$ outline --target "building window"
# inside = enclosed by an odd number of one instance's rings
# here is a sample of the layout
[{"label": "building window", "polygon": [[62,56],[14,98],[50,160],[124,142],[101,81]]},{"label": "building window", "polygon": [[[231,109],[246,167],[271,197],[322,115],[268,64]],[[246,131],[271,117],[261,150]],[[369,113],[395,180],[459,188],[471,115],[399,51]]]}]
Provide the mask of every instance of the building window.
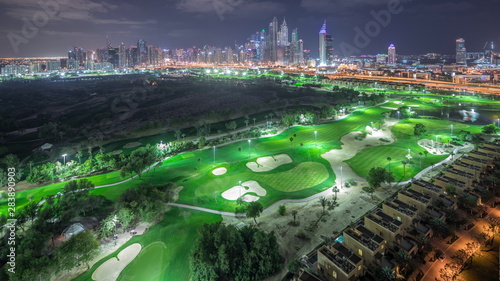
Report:
[{"label": "building window", "polygon": [[337,274],[336,271],[332,271],[332,274],[333,278],[337,278]]},{"label": "building window", "polygon": [[362,266],[360,264],[358,267],[358,271],[361,271],[362,270]]},{"label": "building window", "polygon": [[398,216],[397,219],[399,221],[401,221],[401,217]]},{"label": "building window", "polygon": [[358,255],[362,257],[363,255],[363,253],[361,249],[358,249]]}]

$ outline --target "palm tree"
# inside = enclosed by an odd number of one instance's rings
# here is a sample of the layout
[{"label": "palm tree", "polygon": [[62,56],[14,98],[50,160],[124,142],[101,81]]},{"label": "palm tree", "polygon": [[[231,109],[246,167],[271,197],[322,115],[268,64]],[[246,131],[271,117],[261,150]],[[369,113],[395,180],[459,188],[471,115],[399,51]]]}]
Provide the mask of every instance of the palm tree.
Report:
[{"label": "palm tree", "polygon": [[79,160],[80,165],[81,163],[81,159],[83,156],[83,155],[82,151],[78,151],[76,154],[76,156]]},{"label": "palm tree", "polygon": [[339,192],[339,188],[338,190],[337,186],[334,186],[332,189],[332,193],[333,191],[335,196],[334,198],[334,202],[336,202],[337,198],[337,193]]},{"label": "palm tree", "polygon": [[319,199],[319,201],[321,205],[323,210],[322,209],[322,213],[325,213],[325,209],[328,201],[327,200],[324,196],[321,196]]},{"label": "palm tree", "polygon": [[290,139],[289,139],[291,143],[291,150],[292,148],[292,144],[294,139],[292,138],[294,137],[290,137]]},{"label": "palm tree", "polygon": [[422,165],[422,162],[421,164],[422,161],[421,162],[422,158],[423,154],[424,153],[420,152],[417,154],[421,157],[419,157],[420,161],[420,169]]},{"label": "palm tree", "polygon": [[387,159],[389,162],[389,173],[390,171],[390,166],[392,158],[391,157],[387,157]]},{"label": "palm tree", "polygon": [[297,210],[293,210],[291,213],[291,214],[293,217],[293,224],[296,225],[296,217],[298,213],[298,212]]},{"label": "palm tree", "polygon": [[403,164],[404,169],[404,173],[403,178],[406,174],[406,169],[405,171],[406,165],[410,162],[406,160],[404,160],[400,162]]},{"label": "palm tree", "polygon": [[426,160],[426,164],[427,162],[427,156],[429,152],[426,150],[425,149],[423,153],[424,153]]},{"label": "palm tree", "polygon": [[256,120],[255,116],[253,119],[252,117],[254,124],[255,127]]},{"label": "palm tree", "polygon": [[395,258],[399,266],[400,270],[400,272],[403,272],[409,263],[409,262],[411,258],[404,250],[400,249],[397,254]]}]

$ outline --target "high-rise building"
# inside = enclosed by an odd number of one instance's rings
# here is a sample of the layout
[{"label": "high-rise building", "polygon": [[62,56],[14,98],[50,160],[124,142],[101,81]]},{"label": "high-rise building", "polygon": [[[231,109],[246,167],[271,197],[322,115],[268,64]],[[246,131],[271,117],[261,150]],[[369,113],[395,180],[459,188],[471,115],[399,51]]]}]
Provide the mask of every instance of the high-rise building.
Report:
[{"label": "high-rise building", "polygon": [[269,27],[267,39],[267,49],[268,51],[266,57],[267,57],[266,61],[271,62],[276,62],[278,57],[278,29],[279,29],[278,25],[278,21],[276,17],[275,16],[273,20],[269,25]]},{"label": "high-rise building", "polygon": [[138,54],[138,65],[147,64],[147,48],[145,40],[139,39],[137,44]]},{"label": "high-rise building", "polygon": [[287,22],[286,24],[286,19],[284,19],[279,31],[278,45],[283,46],[287,46],[290,44],[289,42],[288,33],[289,35],[288,29]]},{"label": "high-rise building", "polygon": [[326,37],[327,33],[326,28],[326,19],[320,30],[319,35],[319,60],[320,66],[325,65],[326,65],[327,61],[327,56],[326,49],[327,51],[326,41]]},{"label": "high-rise building", "polygon": [[127,57],[126,48],[124,43],[121,43],[119,47],[119,55],[118,53],[119,59],[119,68],[127,68],[128,66],[128,61]]},{"label": "high-rise building", "polygon": [[395,65],[397,60],[396,55],[396,49],[394,45],[395,44],[390,44],[389,48],[388,49],[388,64]]},{"label": "high-rise building", "polygon": [[333,43],[333,36],[329,34],[327,34],[325,40],[326,38],[326,56],[327,64],[329,64],[329,65],[333,63],[334,55],[333,50],[334,52]]},{"label": "high-rise building", "polygon": [[460,38],[456,40],[456,64],[466,65],[467,64],[466,59],[466,55],[465,40],[462,38]]},{"label": "high-rise building", "polygon": [[492,41],[490,42],[486,42],[484,48],[484,57],[486,62],[489,63],[493,63],[493,54],[495,49],[494,48],[494,42]]}]

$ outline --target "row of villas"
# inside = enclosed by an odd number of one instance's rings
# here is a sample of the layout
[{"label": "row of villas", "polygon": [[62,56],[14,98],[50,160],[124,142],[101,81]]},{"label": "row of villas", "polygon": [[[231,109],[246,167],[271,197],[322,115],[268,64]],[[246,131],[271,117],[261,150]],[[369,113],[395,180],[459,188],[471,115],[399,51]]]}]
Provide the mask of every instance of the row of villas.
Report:
[{"label": "row of villas", "polygon": [[433,231],[425,222],[433,218],[446,219],[446,214],[436,205],[439,200],[443,209],[457,209],[457,202],[455,198],[446,194],[445,189],[451,185],[456,186],[456,192],[460,194],[465,192],[480,199],[475,190],[482,188],[477,185],[480,176],[492,162],[496,158],[500,158],[500,144],[487,142],[484,146],[456,160],[442,175],[435,178],[433,183],[422,180],[413,180],[410,187],[400,191],[392,198],[385,201],[382,206],[375,209],[343,231],[342,236],[338,237],[332,245],[324,245],[303,260],[316,274],[305,271],[301,271],[295,281],[354,281],[365,275],[367,271],[374,275],[376,268],[385,267],[391,268],[395,273],[399,274],[399,268],[396,262],[387,259],[387,254],[390,250],[394,254],[402,250],[410,256],[415,255],[419,249],[418,242],[420,236],[433,237]]}]

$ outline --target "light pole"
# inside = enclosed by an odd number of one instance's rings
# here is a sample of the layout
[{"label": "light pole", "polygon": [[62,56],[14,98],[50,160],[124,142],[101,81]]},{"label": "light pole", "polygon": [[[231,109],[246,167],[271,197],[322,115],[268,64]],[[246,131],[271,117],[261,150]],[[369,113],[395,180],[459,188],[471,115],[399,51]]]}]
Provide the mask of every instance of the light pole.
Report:
[{"label": "light pole", "polygon": [[248,157],[250,157],[250,150],[251,140],[248,140]]},{"label": "light pole", "polygon": [[340,179],[340,187],[342,190],[342,180],[343,168],[341,165],[340,170],[341,174]]},{"label": "light pole", "polygon": [[451,135],[453,135],[453,125],[450,125],[451,131]]},{"label": "light pole", "polygon": [[215,165],[215,146],[213,146],[213,162]]},{"label": "light pole", "polygon": [[317,131],[314,131],[315,139],[315,144],[317,147]]},{"label": "light pole", "polygon": [[63,154],[62,157],[63,155],[63,165],[65,165],[65,161],[67,154]]},{"label": "light pole", "polygon": [[398,117],[398,122],[400,119],[400,111],[397,111]]}]

